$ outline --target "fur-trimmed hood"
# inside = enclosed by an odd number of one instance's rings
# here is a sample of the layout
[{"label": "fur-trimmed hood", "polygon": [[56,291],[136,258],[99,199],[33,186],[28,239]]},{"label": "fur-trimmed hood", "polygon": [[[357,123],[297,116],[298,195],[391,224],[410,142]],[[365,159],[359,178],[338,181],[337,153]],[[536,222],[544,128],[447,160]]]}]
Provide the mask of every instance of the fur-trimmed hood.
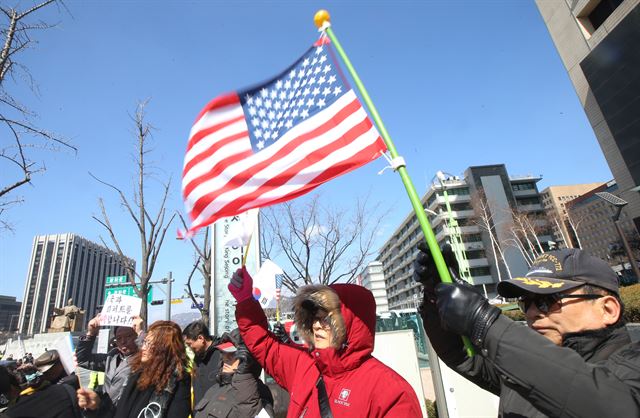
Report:
[{"label": "fur-trimmed hood", "polygon": [[350,284],[335,284],[330,286],[316,285],[301,287],[294,301],[295,319],[297,331],[313,350],[313,338],[312,325],[318,309],[326,311],[328,315],[329,324],[334,336],[332,348],[345,369],[351,369],[361,364],[366,358],[370,357],[374,347],[375,325],[376,321],[375,310],[375,301],[371,292],[364,287]]}]

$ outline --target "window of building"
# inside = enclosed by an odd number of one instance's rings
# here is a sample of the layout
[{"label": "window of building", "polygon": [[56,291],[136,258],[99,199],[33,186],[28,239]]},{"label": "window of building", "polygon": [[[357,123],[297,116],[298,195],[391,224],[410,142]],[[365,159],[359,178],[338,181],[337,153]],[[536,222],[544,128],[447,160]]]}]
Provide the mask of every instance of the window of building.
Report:
[{"label": "window of building", "polygon": [[540,204],[540,202],[539,197],[535,196],[537,197],[518,198],[517,201],[518,205],[531,205]]},{"label": "window of building", "polygon": [[486,276],[490,275],[490,269],[487,265],[483,267],[478,267],[470,268],[469,271],[472,277],[473,276]]},{"label": "window of building", "polygon": [[517,184],[512,184],[512,186],[511,186],[513,191],[530,190],[536,189],[535,188],[535,183],[519,183]]},{"label": "window of building", "polygon": [[459,187],[461,188],[447,189],[447,193],[449,196],[456,195],[469,195],[469,188],[467,187]]},{"label": "window of building", "polygon": [[622,2],[624,0],[600,0],[586,16],[586,18],[593,28],[592,33],[600,27],[613,12]]}]

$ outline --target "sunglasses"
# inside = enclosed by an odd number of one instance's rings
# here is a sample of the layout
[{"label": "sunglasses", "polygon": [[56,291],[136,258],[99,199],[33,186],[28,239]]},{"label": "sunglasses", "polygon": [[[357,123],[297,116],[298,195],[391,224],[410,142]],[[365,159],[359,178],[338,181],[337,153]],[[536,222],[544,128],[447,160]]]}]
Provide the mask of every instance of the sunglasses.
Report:
[{"label": "sunglasses", "polygon": [[527,312],[533,302],[539,311],[545,314],[549,313],[549,312],[553,306],[559,303],[564,299],[577,299],[594,300],[603,297],[603,295],[595,294],[574,294],[568,295],[566,294],[556,293],[547,295],[523,296],[518,299],[518,307],[523,313]]}]

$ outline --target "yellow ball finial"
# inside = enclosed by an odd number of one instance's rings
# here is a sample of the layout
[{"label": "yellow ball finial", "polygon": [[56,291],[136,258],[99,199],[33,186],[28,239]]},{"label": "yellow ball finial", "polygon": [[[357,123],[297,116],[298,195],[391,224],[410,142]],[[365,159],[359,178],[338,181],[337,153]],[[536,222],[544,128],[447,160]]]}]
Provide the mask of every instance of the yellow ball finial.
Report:
[{"label": "yellow ball finial", "polygon": [[323,24],[327,21],[330,21],[330,16],[328,11],[324,9],[320,9],[322,10],[317,11],[315,15],[314,16],[314,22],[316,26],[316,27],[321,28]]}]

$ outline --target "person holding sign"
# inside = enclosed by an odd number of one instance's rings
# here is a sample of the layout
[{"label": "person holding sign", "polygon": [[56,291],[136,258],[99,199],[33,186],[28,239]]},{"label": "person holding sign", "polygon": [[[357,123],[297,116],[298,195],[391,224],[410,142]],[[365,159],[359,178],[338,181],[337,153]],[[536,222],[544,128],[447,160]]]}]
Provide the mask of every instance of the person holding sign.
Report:
[{"label": "person holding sign", "polygon": [[181,330],[176,323],[169,321],[156,321],[148,330],[141,348],[130,360],[131,375],[123,390],[117,405],[113,404],[108,396],[102,396],[89,389],[82,388],[77,391],[78,405],[87,410],[86,415],[104,418],[122,418],[155,417],[186,418],[191,414],[190,399],[190,376],[188,370],[188,360]]},{"label": "person holding sign", "polygon": [[[75,354],[79,367],[105,373],[104,385],[103,390],[110,398],[114,406],[118,403],[122,390],[130,375],[129,359],[139,351],[136,341],[138,336],[134,328],[124,326],[115,328],[116,347],[107,353],[93,353],[94,346],[101,324],[101,313],[89,321],[86,335],[81,336],[77,345]],[[139,323],[143,321],[137,316],[134,322],[135,326],[140,329]]]}]

